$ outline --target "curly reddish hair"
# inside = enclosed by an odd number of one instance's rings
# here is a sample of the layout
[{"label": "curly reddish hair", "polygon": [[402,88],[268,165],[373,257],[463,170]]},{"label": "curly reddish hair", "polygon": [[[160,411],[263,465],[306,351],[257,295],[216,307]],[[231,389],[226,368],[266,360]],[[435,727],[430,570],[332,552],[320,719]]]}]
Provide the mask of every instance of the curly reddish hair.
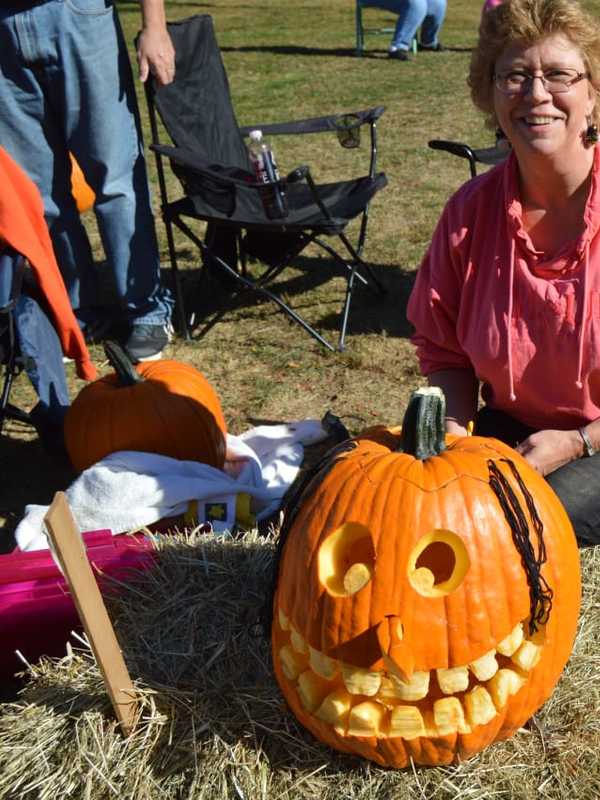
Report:
[{"label": "curly reddish hair", "polygon": [[[486,116],[486,124],[492,128],[497,127],[493,98],[493,78],[496,61],[508,45],[517,41],[532,44],[552,35],[563,35],[580,51],[590,78],[590,83],[595,93],[600,89],[600,26],[594,18],[584,10],[576,0],[507,0],[502,4],[485,12],[482,17],[478,42],[472,54],[468,81],[473,102]],[[592,114],[593,122],[600,127],[600,104],[596,104]]]}]

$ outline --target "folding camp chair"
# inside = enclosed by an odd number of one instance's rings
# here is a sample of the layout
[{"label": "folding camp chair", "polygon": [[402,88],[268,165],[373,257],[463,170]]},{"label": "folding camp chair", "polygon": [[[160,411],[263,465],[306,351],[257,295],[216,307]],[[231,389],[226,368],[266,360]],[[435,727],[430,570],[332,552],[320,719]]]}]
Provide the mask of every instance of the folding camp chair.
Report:
[{"label": "folding camp chair", "polygon": [[[45,301],[25,258],[10,247],[6,246],[0,250],[0,370],[4,372],[0,394],[0,434],[5,420],[9,419],[34,426],[45,448],[56,453],[62,446],[62,421],[69,403],[69,397],[60,344],[57,334],[45,311]],[[22,371],[26,372],[38,397],[38,403],[30,413],[26,412],[11,403],[9,399],[14,379]]]},{"label": "folding camp chair", "polygon": [[430,140],[427,145],[433,149],[446,151],[453,155],[464,158],[468,161],[471,177],[475,177],[477,173],[477,164],[482,164],[488,166],[493,166],[500,163],[507,157],[509,150],[501,144],[496,143],[494,147],[474,149],[466,144],[458,142],[445,140]]},{"label": "folding camp chair", "polygon": [[0,435],[6,419],[11,419],[28,424],[32,424],[28,414],[9,402],[9,397],[14,379],[20,370],[22,366],[19,362],[15,318],[15,311],[18,298],[20,294],[25,268],[25,259],[21,256],[14,257],[12,253],[6,252],[0,252],[0,366],[4,371],[2,387],[0,395]]},{"label": "folding camp chair", "polygon": [[[312,242],[328,253],[347,278],[346,293],[341,316],[339,350],[343,349],[354,284],[358,281],[384,291],[371,268],[361,258],[366,237],[369,200],[388,182],[384,174],[376,171],[376,125],[384,107],[347,114],[276,124],[256,124],[238,128],[231,102],[228,83],[210,16],[199,15],[167,25],[176,51],[176,75],[173,83],[159,88],[149,80],[146,85],[152,135],[151,149],[155,152],[162,206],[182,331],[188,335],[188,324],[173,238],[173,225],[200,248],[205,266],[219,270],[240,291],[250,289],[276,303],[283,312],[329,349],[336,349],[275,292],[267,288],[306,246]],[[252,129],[261,129],[266,136],[328,132],[340,134],[368,124],[371,141],[370,164],[368,175],[336,183],[315,185],[308,166],[300,166],[279,182],[287,194],[289,213],[284,219],[268,219],[261,201],[261,186],[252,171],[244,138]],[[167,157],[186,194],[175,202],[168,199],[162,156]],[[356,244],[351,243],[344,231],[348,223],[359,216],[361,223]],[[156,109],[175,146],[160,144]],[[197,235],[184,218],[208,222],[204,239]],[[245,267],[249,256],[266,266],[256,278]],[[339,238],[345,257],[323,240],[322,236]],[[222,248],[223,238],[230,240],[229,254]],[[239,248],[240,270],[236,261]]]},{"label": "folding camp chair", "polygon": [[[377,35],[384,34],[390,35],[394,33],[396,27],[374,27],[366,28],[363,23],[363,8],[378,8],[382,10],[387,10],[385,2],[381,4],[380,0],[356,0],[355,9],[356,49],[356,56],[362,57],[365,47],[365,34],[373,34]],[[411,49],[414,55],[417,53],[417,41],[415,37],[411,44]]]}]

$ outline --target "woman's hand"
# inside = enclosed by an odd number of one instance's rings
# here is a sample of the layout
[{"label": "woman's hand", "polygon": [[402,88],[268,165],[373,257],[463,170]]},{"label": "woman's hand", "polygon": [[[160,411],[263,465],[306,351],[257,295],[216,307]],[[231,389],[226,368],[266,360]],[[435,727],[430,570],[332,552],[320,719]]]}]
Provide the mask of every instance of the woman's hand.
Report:
[{"label": "woman's hand", "polygon": [[578,430],[542,430],[533,434],[519,444],[515,449],[528,461],[531,466],[543,476],[548,475],[560,467],[581,457],[583,453],[583,442]]}]

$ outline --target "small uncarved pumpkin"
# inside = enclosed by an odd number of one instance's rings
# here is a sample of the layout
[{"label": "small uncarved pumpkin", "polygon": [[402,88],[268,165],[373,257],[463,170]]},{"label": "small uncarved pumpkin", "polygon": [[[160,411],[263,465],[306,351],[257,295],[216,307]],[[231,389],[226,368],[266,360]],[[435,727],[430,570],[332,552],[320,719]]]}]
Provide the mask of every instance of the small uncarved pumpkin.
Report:
[{"label": "small uncarved pumpkin", "polygon": [[513,449],[490,437],[444,437],[444,400],[440,390],[424,389],[412,396],[402,428],[378,428],[341,445],[309,475],[288,508],[282,531],[272,630],[274,670],[284,696],[300,722],[322,741],[337,749],[363,756],[386,766],[405,767],[411,762],[438,766],[469,756],[516,731],[549,697],[568,658],[575,635],[580,597],[578,549],[568,516],[548,484]]},{"label": "small uncarved pumpkin", "polygon": [[80,472],[111,453],[121,450],[130,450],[156,453],[182,460],[198,461],[220,469],[224,466],[226,426],[219,400],[213,388],[203,375],[192,366],[174,360],[164,360],[142,363],[134,367],[121,348],[114,343],[107,342],[104,348],[115,371],[84,387],[68,410],[65,422],[65,444],[73,466]]},{"label": "small uncarved pumpkin", "polygon": [[92,208],[95,200],[95,194],[87,182],[78,163],[72,154],[70,154],[71,166],[71,190],[77,206],[79,213],[83,213]]}]

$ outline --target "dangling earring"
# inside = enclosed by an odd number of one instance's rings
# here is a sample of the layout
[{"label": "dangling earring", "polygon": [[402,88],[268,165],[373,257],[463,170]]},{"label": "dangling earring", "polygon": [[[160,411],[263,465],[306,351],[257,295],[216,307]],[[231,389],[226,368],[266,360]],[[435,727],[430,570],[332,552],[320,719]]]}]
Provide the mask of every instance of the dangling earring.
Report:
[{"label": "dangling earring", "polygon": [[600,137],[598,127],[598,126],[590,121],[584,135],[584,144],[587,146],[592,146],[599,142]]}]

